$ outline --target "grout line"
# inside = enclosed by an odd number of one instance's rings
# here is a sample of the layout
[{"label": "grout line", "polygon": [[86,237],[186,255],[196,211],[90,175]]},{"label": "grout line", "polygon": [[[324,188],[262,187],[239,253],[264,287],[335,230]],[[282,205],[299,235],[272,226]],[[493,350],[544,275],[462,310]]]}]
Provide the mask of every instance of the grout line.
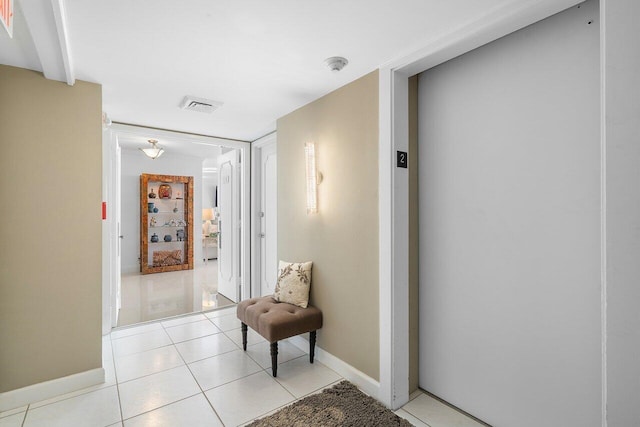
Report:
[{"label": "grout line", "polygon": [[[60,394],[40,401],[34,402],[28,405],[27,411],[32,411],[62,402],[88,394],[108,389],[117,385],[113,383],[113,385],[98,387],[98,385],[89,386],[82,389],[77,390],[66,393]],[[32,405],[38,404],[44,401],[52,400],[57,399],[48,403],[37,406],[39,407],[31,408]],[[74,395],[68,396],[63,398],[62,396],[72,394]]]},{"label": "grout line", "polygon": [[[150,410],[135,415],[126,419],[127,420],[134,418],[139,416],[156,410],[195,396],[202,393],[202,389],[194,377],[196,384],[201,391],[201,392],[190,396],[185,397]],[[174,343],[162,347],[172,346],[182,361],[184,365],[189,371],[193,378],[193,373],[192,373],[184,359],[176,347]],[[123,382],[123,384],[142,378],[159,373],[168,371],[172,369],[176,369],[182,367],[180,366],[175,367],[156,372],[152,374],[147,375]],[[122,410],[122,405],[120,401],[120,396],[119,387],[118,388],[118,395],[120,406],[121,419],[121,423],[124,424],[125,419]],[[118,382],[116,375],[116,384],[119,386],[120,382]],[[114,362],[115,365],[115,359]]]},{"label": "grout line", "polygon": [[206,397],[206,393],[202,392],[203,396],[207,402],[210,406],[216,416],[222,425],[224,426],[224,423],[220,415],[216,410],[214,406],[207,396]]},{"label": "grout line", "polygon": [[258,365],[260,369],[260,370],[250,373],[226,382],[207,389],[202,391],[205,393],[214,389],[233,383],[233,382],[248,378],[249,377],[260,373],[264,371],[264,369],[263,369]]},{"label": "grout line", "polygon": [[23,419],[21,425],[21,427],[24,427],[25,421],[26,423],[27,413],[29,409],[30,405],[31,404],[27,405],[27,408],[24,413]]},{"label": "grout line", "polygon": [[202,394],[203,393],[204,395],[204,391],[198,381],[194,374],[189,365],[184,358],[177,348],[176,349],[177,353],[178,351],[179,357],[180,357],[187,368],[193,379],[196,383]]},{"label": "grout line", "polygon": [[237,345],[236,348],[232,349],[228,351],[224,351],[214,355],[203,357],[204,358],[194,360],[186,363],[188,365],[203,361],[208,359],[214,357],[230,353],[238,350]]},{"label": "grout line", "polygon": [[126,420],[130,420],[132,419],[140,416],[169,406],[174,404],[191,398],[199,395],[203,393],[197,393],[185,397],[162,405],[156,408],[151,409],[135,415],[125,419],[124,418],[119,422],[123,423]]},{"label": "grout line", "polygon": [[[205,399],[210,405],[216,416],[221,421],[220,417],[206,397],[202,388],[195,377],[188,364],[182,355],[177,348],[175,342],[169,345],[173,347],[182,361],[184,365],[188,370],[200,391],[200,392],[190,396],[175,401],[161,406],[126,419],[134,418],[146,413],[151,412],[156,410],[170,405],[190,398],[198,395],[202,394]],[[124,418],[122,414],[122,423],[124,423]],[[164,325],[161,326],[166,329]],[[159,371],[163,372],[168,370]],[[175,368],[170,368],[171,369]]]},{"label": "grout line", "polygon": [[393,411],[395,414],[404,419],[407,419],[401,416],[402,415],[397,414],[398,411],[402,411],[419,421],[421,423],[428,427],[432,427],[431,424],[426,423],[425,421],[416,416],[405,409],[401,408],[400,408],[395,411]]},{"label": "grout line", "polygon": [[115,351],[113,344],[113,339],[110,332],[109,336],[111,340],[111,346],[112,360],[115,381],[116,383],[116,388],[118,399],[118,406],[120,414],[120,422],[123,427],[124,424],[124,420],[123,416],[121,396],[119,388],[120,383],[118,379],[118,374],[116,366],[116,362]]},{"label": "grout line", "polygon": [[182,365],[170,367],[165,369],[138,377],[130,379],[120,382],[117,383],[119,384],[125,384],[138,380],[162,373],[179,368],[183,366],[186,366],[186,364]]},{"label": "grout line", "polygon": [[[193,379],[200,390],[202,395],[210,406],[216,416],[220,422],[224,427],[224,424],[220,415],[206,395],[206,394],[202,387],[195,376],[191,368],[177,348],[176,350],[181,358],[185,364]],[[229,352],[227,352],[220,354],[225,354]],[[206,359],[201,360],[207,360]],[[211,356],[214,357],[216,356]]]},{"label": "grout line", "polygon": [[[457,407],[441,398],[433,394],[428,391],[422,389],[418,389],[425,395],[437,401],[446,406],[452,410],[475,421],[484,426],[491,427],[491,425]],[[404,409],[404,410],[422,421],[423,420],[418,417],[403,407],[400,409]]]},{"label": "grout line", "polygon": [[171,341],[170,343],[156,347],[151,348],[126,354],[115,356],[114,357],[114,363],[116,357],[118,358],[122,358],[135,355],[137,354],[141,354],[150,351],[155,350],[173,345],[175,344]]}]

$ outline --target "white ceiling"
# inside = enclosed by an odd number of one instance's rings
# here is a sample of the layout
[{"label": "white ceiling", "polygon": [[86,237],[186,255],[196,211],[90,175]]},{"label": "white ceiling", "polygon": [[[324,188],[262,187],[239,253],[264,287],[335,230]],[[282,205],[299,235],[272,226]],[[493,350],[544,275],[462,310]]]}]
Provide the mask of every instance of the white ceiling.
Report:
[{"label": "white ceiling", "polygon": [[[248,141],[252,141],[274,130],[278,118],[376,69],[382,64],[407,54],[504,5],[534,3],[538,0],[187,0],[180,2],[169,0],[56,0],[66,7],[70,62],[77,79],[100,83],[103,88],[103,109],[113,121]],[[0,63],[42,71],[41,61],[18,4],[15,11],[13,40],[0,28]],[[178,106],[185,94],[224,102],[223,106],[211,115],[180,110]],[[332,56],[345,56],[350,64],[340,73],[333,73],[324,67],[323,60]]]},{"label": "white ceiling", "polygon": [[[137,150],[140,148],[150,148],[149,138],[158,141],[158,145],[165,150],[164,157],[175,153],[204,159],[203,167],[208,168],[217,167],[217,159],[221,152],[221,146],[210,143],[202,143],[191,140],[185,140],[178,137],[174,138],[165,136],[158,136],[154,134],[148,135],[132,134],[134,133],[124,134],[120,133],[118,136],[118,143],[121,148],[127,150]],[[140,151],[140,156],[145,155]],[[223,144],[223,141],[218,142]]]}]

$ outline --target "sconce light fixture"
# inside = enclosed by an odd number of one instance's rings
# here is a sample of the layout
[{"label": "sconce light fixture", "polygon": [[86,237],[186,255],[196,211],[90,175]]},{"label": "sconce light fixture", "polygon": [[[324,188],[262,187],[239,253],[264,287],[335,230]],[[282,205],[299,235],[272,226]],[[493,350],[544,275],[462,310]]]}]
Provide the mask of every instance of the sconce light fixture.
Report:
[{"label": "sconce light fixture", "polygon": [[152,146],[152,148],[140,148],[141,151],[147,156],[152,159],[155,159],[159,157],[164,153],[164,149],[160,147],[157,146],[158,141],[153,139],[149,139],[148,141]]},{"label": "sconce light fixture", "polygon": [[312,141],[305,143],[305,154],[306,176],[306,198],[307,214],[318,213],[317,198],[317,192],[318,176],[316,166],[315,145]]}]

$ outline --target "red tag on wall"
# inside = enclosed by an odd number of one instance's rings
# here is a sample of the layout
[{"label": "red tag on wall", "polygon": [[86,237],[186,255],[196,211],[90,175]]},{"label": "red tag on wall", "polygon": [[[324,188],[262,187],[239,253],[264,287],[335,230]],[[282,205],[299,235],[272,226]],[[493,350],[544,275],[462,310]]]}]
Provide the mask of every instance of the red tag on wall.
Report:
[{"label": "red tag on wall", "polygon": [[9,34],[9,37],[12,37],[13,29],[13,0],[0,0],[0,21]]},{"label": "red tag on wall", "polygon": [[102,202],[102,220],[106,220],[107,218],[107,207],[106,202]]}]

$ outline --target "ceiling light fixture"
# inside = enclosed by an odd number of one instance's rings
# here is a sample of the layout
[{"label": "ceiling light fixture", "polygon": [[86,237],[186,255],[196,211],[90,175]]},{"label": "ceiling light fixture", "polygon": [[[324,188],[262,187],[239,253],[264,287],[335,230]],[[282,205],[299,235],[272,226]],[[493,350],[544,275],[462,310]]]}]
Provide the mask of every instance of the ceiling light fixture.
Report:
[{"label": "ceiling light fixture", "polygon": [[333,57],[327,58],[324,62],[327,67],[330,71],[334,72],[338,72],[342,70],[348,63],[348,62],[347,58],[335,56],[337,57]]},{"label": "ceiling light fixture", "polygon": [[157,146],[158,141],[153,139],[149,139],[148,141],[152,146],[152,148],[139,148],[145,155],[152,159],[156,159],[161,156],[164,152],[163,148]]}]

